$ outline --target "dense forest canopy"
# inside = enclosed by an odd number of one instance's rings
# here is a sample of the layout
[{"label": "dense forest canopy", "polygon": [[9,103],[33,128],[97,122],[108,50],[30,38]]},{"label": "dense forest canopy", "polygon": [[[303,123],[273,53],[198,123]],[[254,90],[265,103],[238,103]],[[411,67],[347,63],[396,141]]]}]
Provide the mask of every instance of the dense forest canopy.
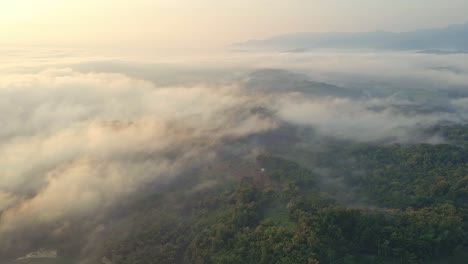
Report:
[{"label": "dense forest canopy", "polygon": [[468,246],[468,169],[467,126],[442,126],[432,128],[426,133],[441,132],[448,143],[435,145],[421,144],[408,145],[344,142],[331,142],[320,149],[296,148],[280,153],[272,149],[251,159],[227,160],[201,170],[197,175],[199,181],[217,180],[217,184],[203,190],[187,192],[184,184],[172,187],[145,199],[145,204],[135,210],[131,218],[135,222],[122,236],[120,228],[115,226],[115,239],[108,242],[107,255],[117,263],[465,263]]}]

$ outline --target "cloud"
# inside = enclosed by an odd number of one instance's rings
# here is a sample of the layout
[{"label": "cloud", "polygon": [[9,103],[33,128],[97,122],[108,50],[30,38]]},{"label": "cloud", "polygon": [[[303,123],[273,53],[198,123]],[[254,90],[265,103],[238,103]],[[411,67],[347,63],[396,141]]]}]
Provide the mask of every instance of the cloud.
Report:
[{"label": "cloud", "polygon": [[[393,99],[354,100],[349,99],[337,98],[305,99],[301,97],[282,99],[279,108],[278,115],[283,119],[300,126],[309,126],[315,128],[320,134],[333,137],[360,141],[365,142],[383,140],[393,140],[399,142],[410,142],[423,141],[427,140],[417,131],[432,126],[444,121],[459,122],[461,120],[451,113],[406,113],[398,111],[398,108],[412,107],[412,103],[404,102]],[[395,109],[394,104],[400,104]]]},{"label": "cloud", "polygon": [[[0,75],[0,165],[3,169],[0,178],[0,255],[10,256],[49,244],[82,246],[104,232],[106,221],[116,207],[137,196],[143,189],[168,182],[187,171],[213,161],[233,142],[255,135],[259,137],[282,126],[311,127],[318,135],[358,141],[423,142],[438,143],[438,139],[422,137],[419,130],[443,122],[465,123],[468,116],[467,97],[463,93],[468,81],[461,72],[468,72],[468,64],[458,57],[446,56],[395,54],[348,54],[340,53],[294,54],[231,54],[221,57],[210,57],[202,67],[190,60],[181,66],[174,64],[135,62],[112,58],[100,59],[79,50],[68,53],[45,51],[39,55],[23,54],[19,63],[12,59],[18,52],[4,54],[10,59]],[[265,70],[257,71],[266,67],[277,67],[285,71]],[[313,81],[325,81],[341,87],[322,84]],[[457,92],[449,93],[447,87],[453,86]],[[255,78],[255,88],[249,81]],[[195,189],[206,186],[202,182]],[[447,67],[458,71],[446,71]]]},{"label": "cloud", "polygon": [[276,121],[254,114],[249,109],[256,102],[232,87],[156,87],[150,82],[114,73],[80,73],[68,68],[48,69],[32,74],[13,74],[2,76],[0,84],[0,112],[5,123],[0,136],[0,166],[4,167],[0,181],[0,203],[2,210],[0,221],[0,243],[7,250],[16,236],[28,240],[27,232],[49,235],[64,222],[92,217],[98,219],[119,201],[130,196],[147,184],[167,180],[198,164],[202,164],[215,159],[217,150],[222,147],[224,141],[274,129],[277,125]]}]

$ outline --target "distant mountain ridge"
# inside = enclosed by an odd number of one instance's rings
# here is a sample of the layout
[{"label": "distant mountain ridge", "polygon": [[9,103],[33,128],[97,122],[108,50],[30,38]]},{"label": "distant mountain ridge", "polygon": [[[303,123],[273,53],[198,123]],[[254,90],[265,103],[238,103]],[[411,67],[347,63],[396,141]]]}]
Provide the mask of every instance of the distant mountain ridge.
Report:
[{"label": "distant mountain ridge", "polygon": [[278,93],[299,92],[309,96],[322,97],[355,98],[354,99],[360,98],[365,96],[362,92],[340,87],[326,83],[311,81],[307,75],[296,73],[281,69],[260,69],[251,73],[245,81],[245,86],[251,90],[256,91],[261,91],[269,93]]},{"label": "distant mountain ridge", "polygon": [[391,50],[439,50],[443,53],[452,51],[463,52],[468,51],[468,23],[463,24],[451,25],[444,28],[426,29],[404,32],[392,32],[380,31],[349,33],[341,32],[319,33],[313,33],[309,32],[281,35],[261,40],[250,40],[246,42],[234,44],[235,47],[265,47],[292,52],[303,52],[312,49],[326,48],[347,49],[368,49]]}]

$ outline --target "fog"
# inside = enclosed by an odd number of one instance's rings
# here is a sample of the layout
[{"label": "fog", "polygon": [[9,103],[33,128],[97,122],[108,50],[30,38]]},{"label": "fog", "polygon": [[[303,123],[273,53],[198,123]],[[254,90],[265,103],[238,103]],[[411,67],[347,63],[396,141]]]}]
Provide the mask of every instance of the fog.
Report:
[{"label": "fog", "polygon": [[[38,248],[68,245],[78,251],[86,249],[106,228],[113,210],[150,186],[162,185],[194,168],[216,161],[218,155],[235,141],[277,130],[286,125],[313,129],[319,136],[363,142],[442,144],[444,139],[436,135],[423,135],[422,130],[438,124],[451,123],[466,123],[468,116],[468,65],[466,55],[440,55],[401,53],[350,53],[334,51],[298,54],[276,53],[229,52],[201,58],[196,56],[184,61],[168,59],[106,56],[96,56],[86,51],[54,50],[26,53],[16,50],[4,50],[1,55],[4,62],[0,76],[0,165],[3,169],[0,179],[0,258],[16,258]],[[259,146],[243,146],[247,154]]]}]

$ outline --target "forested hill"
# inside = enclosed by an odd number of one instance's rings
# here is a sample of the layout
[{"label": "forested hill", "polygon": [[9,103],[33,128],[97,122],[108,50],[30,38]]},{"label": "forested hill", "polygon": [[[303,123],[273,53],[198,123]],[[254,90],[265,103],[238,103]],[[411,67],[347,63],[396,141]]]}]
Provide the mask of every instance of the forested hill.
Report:
[{"label": "forested hill", "polygon": [[332,142],[318,150],[307,147],[290,149],[279,156],[273,151],[259,155],[254,159],[225,160],[202,169],[189,181],[175,185],[145,198],[132,208],[127,220],[115,226],[106,247],[106,256],[116,263],[309,263],[466,263],[468,246],[468,126],[441,126],[429,131],[440,133],[446,138],[446,144],[388,145],[372,143]]}]

